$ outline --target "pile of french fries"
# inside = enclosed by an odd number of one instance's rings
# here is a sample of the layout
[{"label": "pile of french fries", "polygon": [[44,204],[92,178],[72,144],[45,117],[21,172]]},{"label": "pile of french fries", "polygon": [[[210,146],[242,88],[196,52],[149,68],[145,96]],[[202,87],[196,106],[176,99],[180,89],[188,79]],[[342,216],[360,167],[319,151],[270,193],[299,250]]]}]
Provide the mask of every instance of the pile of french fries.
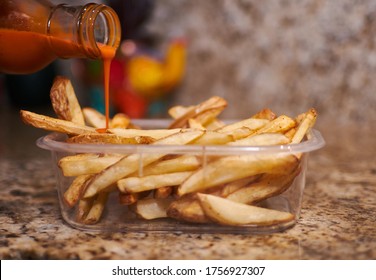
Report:
[{"label": "pile of french fries", "polygon": [[[64,200],[67,206],[75,209],[77,221],[84,224],[94,224],[99,222],[108,202],[109,194],[115,192],[118,196],[118,202],[144,219],[148,220],[168,217],[183,221],[197,223],[214,223],[233,226],[256,225],[268,226],[292,221],[295,217],[292,213],[260,207],[258,203],[268,198],[279,195],[288,189],[300,172],[301,154],[282,153],[278,154],[242,154],[207,156],[201,155],[152,153],[138,154],[101,154],[102,146],[98,146],[98,153],[79,153],[61,158],[58,163],[63,175],[73,179],[71,184],[64,193]],[[57,119],[23,110],[20,113],[23,121],[35,127],[68,135],[67,142],[76,144],[163,145],[208,145],[241,146],[281,145],[298,143],[304,140],[308,132],[314,125],[317,115],[315,110],[311,109],[293,118],[283,115],[278,116],[269,109],[264,109],[249,118],[228,124],[221,121],[217,116],[228,106],[225,99],[215,96],[195,106],[175,106],[168,111],[173,120],[168,128],[156,129],[142,129],[135,125],[125,114],[117,114],[110,120],[109,128],[103,131],[105,124],[105,116],[91,108],[81,108],[71,83],[67,78],[57,76],[51,89],[51,100]]]}]

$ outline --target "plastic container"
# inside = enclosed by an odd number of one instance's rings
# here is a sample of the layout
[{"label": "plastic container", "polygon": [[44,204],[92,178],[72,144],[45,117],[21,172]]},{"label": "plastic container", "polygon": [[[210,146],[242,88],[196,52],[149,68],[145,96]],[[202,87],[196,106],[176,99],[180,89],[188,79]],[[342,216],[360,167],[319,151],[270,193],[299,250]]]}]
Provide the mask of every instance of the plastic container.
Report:
[{"label": "plastic container", "polygon": [[[125,145],[103,144],[69,144],[65,142],[66,136],[62,134],[51,134],[37,140],[37,146],[51,151],[53,163],[57,181],[57,190],[63,219],[72,227],[83,230],[113,232],[127,232],[131,231],[142,232],[148,231],[163,232],[227,233],[235,233],[246,234],[278,232],[293,226],[299,218],[301,208],[307,168],[308,153],[324,146],[325,142],[318,130],[311,129],[306,140],[298,144],[294,144],[274,146],[237,146],[215,145],[211,146],[191,145],[174,146],[150,145]],[[298,156],[300,171],[286,191],[280,194],[263,200],[256,205],[266,208],[290,212],[296,217],[288,222],[273,224],[265,226],[257,225],[235,226],[220,225],[213,223],[192,223],[169,218],[161,218],[153,220],[146,220],[139,217],[128,206],[120,205],[117,190],[110,193],[105,209],[99,222],[95,224],[80,223],[76,219],[77,206],[72,208],[67,206],[63,198],[64,193],[73,181],[73,177],[65,177],[58,165],[59,160],[66,156],[81,153],[108,154],[119,154],[123,155],[138,154],[140,159],[145,155],[155,154],[174,155],[195,155],[200,161],[203,169],[212,160],[217,160],[221,158],[239,156],[268,156],[291,155]],[[169,123],[162,120],[141,120],[134,122],[145,128],[159,128],[164,127]],[[140,160],[138,174],[142,176],[144,167]],[[223,172],[231,172],[224,165]]]}]

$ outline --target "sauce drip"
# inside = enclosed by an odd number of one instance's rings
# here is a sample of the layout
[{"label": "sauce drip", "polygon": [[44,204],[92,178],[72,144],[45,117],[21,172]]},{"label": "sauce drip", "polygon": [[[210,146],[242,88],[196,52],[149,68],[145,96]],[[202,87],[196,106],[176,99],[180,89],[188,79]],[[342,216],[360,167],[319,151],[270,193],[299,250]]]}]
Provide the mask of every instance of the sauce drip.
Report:
[{"label": "sauce drip", "polygon": [[[106,125],[105,129],[108,129],[109,125],[109,103],[110,95],[109,91],[110,73],[110,68],[113,57],[114,58],[116,51],[117,50],[113,47],[105,45],[100,45],[99,48],[100,50],[103,63],[104,86],[105,107]],[[104,130],[99,130],[100,133]]]}]

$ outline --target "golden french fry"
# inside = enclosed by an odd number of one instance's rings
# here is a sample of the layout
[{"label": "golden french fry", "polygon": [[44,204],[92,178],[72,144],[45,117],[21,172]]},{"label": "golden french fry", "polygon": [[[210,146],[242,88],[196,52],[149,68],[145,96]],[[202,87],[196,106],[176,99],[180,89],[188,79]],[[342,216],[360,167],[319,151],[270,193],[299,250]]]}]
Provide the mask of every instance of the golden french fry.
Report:
[{"label": "golden french fry", "polygon": [[95,128],[104,128],[106,125],[106,119],[105,115],[94,109],[92,108],[86,107],[82,109],[82,111],[84,116],[85,122],[88,125]]},{"label": "golden french fry", "polygon": [[283,134],[290,139],[290,143],[292,139],[296,132],[296,127],[294,127],[290,129]]},{"label": "golden french fry", "polygon": [[184,155],[168,159],[163,159],[147,166],[139,172],[129,175],[132,176],[145,176],[163,174],[178,172],[188,171],[192,171],[197,169],[201,164],[200,160],[196,156]]},{"label": "golden french fry", "polygon": [[289,117],[285,115],[281,115],[271,121],[267,124],[256,131],[255,134],[268,133],[281,133],[285,132],[294,127],[295,127],[296,123],[295,120],[294,120]]},{"label": "golden french fry", "polygon": [[188,127],[191,128],[195,129],[206,130],[204,126],[199,122],[195,119],[191,118],[189,119],[188,120]]},{"label": "golden french fry", "polygon": [[236,129],[235,129],[229,132],[225,132],[226,134],[231,135],[234,139],[235,140],[239,140],[243,138],[245,138],[251,135],[255,130],[253,130],[247,127],[241,127]]},{"label": "golden french fry", "polygon": [[249,177],[248,177],[237,180],[226,184],[219,188],[217,195],[223,197],[227,197],[231,194],[239,190],[253,182],[257,181],[262,175],[254,175]]},{"label": "golden french fry", "polygon": [[140,199],[144,198],[148,196],[150,192],[148,191],[144,191],[146,192],[132,193],[123,193],[119,192],[119,203],[123,205],[131,205],[138,201]]},{"label": "golden french fry", "polygon": [[[88,198],[94,195],[99,192],[104,191],[119,180],[132,173],[137,171],[141,167],[146,166],[158,160],[164,156],[164,154],[145,154],[141,156],[140,154],[133,154],[129,156],[126,156],[114,164],[110,166],[101,172],[95,175],[88,185],[84,197]],[[161,145],[183,145],[193,141],[197,138],[201,136],[203,132],[199,131],[186,131],[177,133],[156,141],[152,145],[156,144]]]},{"label": "golden french fry", "polygon": [[21,110],[20,113],[21,118],[25,123],[33,126],[39,128],[50,131],[65,133],[71,135],[75,135],[91,133],[96,133],[96,130],[94,128],[74,123],[70,121],[63,120],[50,117],[34,113],[29,111]]},{"label": "golden french fry", "polygon": [[129,127],[130,123],[130,118],[126,115],[122,113],[118,113],[113,116],[113,117],[110,121],[110,122],[109,126],[112,128],[122,128],[124,129]]},{"label": "golden french fry", "polygon": [[290,143],[290,139],[283,134],[279,133],[266,133],[262,134],[252,135],[251,136],[232,142],[228,143],[228,145],[233,146],[255,146],[276,145],[281,145]]},{"label": "golden french fry", "polygon": [[291,141],[291,143],[297,143],[301,142],[304,137],[309,129],[313,127],[315,123],[317,116],[317,112],[313,108],[306,112],[306,113],[303,118],[300,122],[295,134],[294,135]]},{"label": "golden french fry", "polygon": [[208,194],[204,194],[198,193],[197,195],[204,213],[213,221],[223,225],[239,226],[246,225],[274,225],[282,223],[286,223],[294,220],[295,216],[292,213],[258,207],[240,203],[216,196]]},{"label": "golden french fry", "polygon": [[89,134],[82,134],[68,138],[66,142],[68,143],[89,144],[139,144],[139,139],[135,137],[127,138],[129,137],[122,137],[114,134],[102,133],[93,133]]},{"label": "golden french fry", "polygon": [[135,212],[141,217],[148,220],[167,217],[166,211],[172,201],[172,198],[144,198],[146,199],[138,200],[135,208]]},{"label": "golden french fry", "polygon": [[179,220],[188,222],[199,223],[207,223],[211,221],[206,217],[196,196],[184,196],[173,201],[168,207],[167,212],[168,217]]},{"label": "golden french fry", "polygon": [[84,221],[92,206],[94,201],[96,198],[96,196],[85,199],[83,198],[82,198],[79,200],[77,209],[76,218],[77,221],[82,222]]},{"label": "golden french fry", "polygon": [[222,157],[219,159],[208,163],[196,171],[185,181],[179,186],[177,192],[179,196],[189,193],[202,191],[215,186],[262,173],[281,174],[285,174],[290,172],[296,167],[299,162],[297,158],[293,155],[279,154],[273,155],[262,154],[258,155],[252,155],[230,156]]},{"label": "golden french fry", "polygon": [[231,132],[240,128],[244,128],[245,127],[253,131],[261,128],[270,123],[270,121],[265,119],[249,118],[230,124],[226,125],[223,127],[217,130],[217,132],[224,133],[231,133]]},{"label": "golden french fry", "polygon": [[84,220],[84,223],[87,224],[93,224],[97,223],[100,219],[104,210],[106,202],[107,202],[109,193],[105,192],[102,192],[101,194],[100,192],[94,201],[90,210]]},{"label": "golden french fry", "polygon": [[234,141],[234,137],[232,135],[224,133],[222,133],[214,131],[205,131],[203,135],[193,142],[193,144],[202,145],[221,145]]},{"label": "golden french fry", "polygon": [[269,120],[271,121],[275,119],[277,117],[275,113],[268,108],[264,108],[266,109],[263,109],[254,115],[253,114],[252,118],[263,119]]},{"label": "golden french fry", "polygon": [[65,176],[75,176],[91,174],[95,174],[99,172],[112,165],[118,161],[124,156],[120,155],[110,155],[88,154],[78,154],[80,155],[68,156],[61,159],[58,164],[62,171]]},{"label": "golden french fry", "polygon": [[54,80],[50,91],[50,95],[52,106],[55,112],[60,119],[66,120],[81,125],[85,125],[85,123],[82,111],[70,80],[66,78],[61,76],[57,76]]},{"label": "golden french fry", "polygon": [[174,186],[179,185],[193,173],[190,171],[186,171],[184,172],[180,172],[164,174],[144,176],[145,177],[129,177],[122,179],[117,182],[118,189],[122,192],[129,193],[141,192],[143,191],[152,190],[163,187]]},{"label": "golden french fry", "polygon": [[168,114],[174,119],[176,119],[182,116],[188,112],[190,110],[194,108],[194,105],[185,107],[186,106],[182,106],[179,105],[172,107],[168,110]]},{"label": "golden french fry", "polygon": [[78,202],[81,197],[85,187],[86,182],[93,176],[91,175],[80,175],[74,179],[72,183],[64,193],[63,198],[64,196],[64,202],[65,202],[67,206],[72,207]]},{"label": "golden french fry", "polygon": [[190,109],[184,114],[176,119],[170,124],[169,128],[185,128],[187,125],[187,123],[190,118],[194,118],[206,111],[221,108],[222,110],[227,106],[227,102],[223,98],[216,96],[214,96],[193,107]]},{"label": "golden french fry", "polygon": [[261,179],[256,182],[250,184],[233,192],[226,197],[227,199],[238,202],[248,204],[255,203],[261,201],[270,197],[278,195],[284,192],[292,183],[295,178],[300,172],[300,168],[296,168],[295,170],[290,173],[286,174],[264,174]]},{"label": "golden french fry", "polygon": [[169,197],[172,193],[173,191],[173,187],[171,186],[165,186],[154,190],[154,198],[165,198]]},{"label": "golden french fry", "polygon": [[128,129],[114,128],[112,129],[108,129],[108,132],[112,133],[119,136],[128,138],[137,137],[151,137],[157,140],[157,139],[161,139],[168,136],[178,133],[182,130],[180,129],[148,129],[150,130],[144,129]]},{"label": "golden french fry", "polygon": [[225,127],[225,123],[221,121],[216,118],[214,119],[213,119],[204,126],[207,130],[217,130],[223,127],[224,125]]},{"label": "golden french fry", "polygon": [[203,125],[204,127],[211,123],[212,121],[216,120],[216,117],[224,110],[227,105],[228,104],[222,104],[222,106],[216,106],[215,108],[206,110],[194,117],[195,120],[199,123]]}]

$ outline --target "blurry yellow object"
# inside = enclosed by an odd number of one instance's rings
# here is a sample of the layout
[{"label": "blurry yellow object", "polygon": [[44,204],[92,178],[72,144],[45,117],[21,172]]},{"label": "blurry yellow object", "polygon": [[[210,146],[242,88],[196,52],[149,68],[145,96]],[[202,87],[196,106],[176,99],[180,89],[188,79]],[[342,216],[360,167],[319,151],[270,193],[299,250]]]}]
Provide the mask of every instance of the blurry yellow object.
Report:
[{"label": "blurry yellow object", "polygon": [[162,61],[150,56],[144,54],[140,55],[136,55],[130,58],[126,66],[128,71],[129,80],[132,88],[139,95],[149,98],[153,98],[158,97],[167,93],[181,82],[184,74],[186,61],[186,44],[181,40],[176,40],[171,42],[164,58]]}]

